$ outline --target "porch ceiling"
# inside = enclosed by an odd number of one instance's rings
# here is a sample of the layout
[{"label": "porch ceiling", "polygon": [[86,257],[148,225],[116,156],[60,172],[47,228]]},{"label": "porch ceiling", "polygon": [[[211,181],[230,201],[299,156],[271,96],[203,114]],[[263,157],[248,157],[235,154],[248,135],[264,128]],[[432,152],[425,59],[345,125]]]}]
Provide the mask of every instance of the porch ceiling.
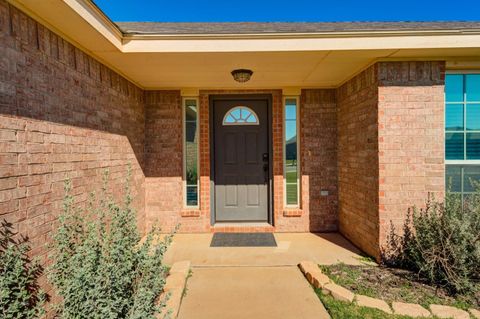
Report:
[{"label": "porch ceiling", "polygon": [[[296,86],[307,87],[334,87],[370,63],[379,55],[386,56],[395,50],[382,50],[376,52],[328,51],[306,52],[248,52],[236,53],[232,52],[214,53],[125,53],[102,52],[98,55],[116,65],[120,66],[121,70],[146,88],[177,88],[188,87],[211,88],[276,88]],[[241,84],[234,81],[230,73],[233,69],[245,68],[253,70],[254,74],[249,82]]]},{"label": "porch ceiling", "polygon": [[[27,13],[141,87],[147,89],[190,88],[210,89],[215,88],[233,89],[250,88],[315,87],[337,87],[373,62],[380,60],[425,59],[441,59],[449,61],[450,65],[480,67],[480,31],[475,29],[449,30],[417,30],[346,32],[254,34],[142,34],[125,34],[88,0],[7,0]],[[251,81],[243,84],[236,83],[229,73],[236,68],[247,68],[255,71]]]}]

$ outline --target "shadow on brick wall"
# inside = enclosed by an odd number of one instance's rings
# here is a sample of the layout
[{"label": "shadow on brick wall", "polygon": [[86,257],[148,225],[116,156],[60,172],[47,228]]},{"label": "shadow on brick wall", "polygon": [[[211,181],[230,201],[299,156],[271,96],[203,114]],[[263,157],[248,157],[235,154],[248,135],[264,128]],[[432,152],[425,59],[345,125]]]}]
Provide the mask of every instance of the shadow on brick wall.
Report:
[{"label": "shadow on brick wall", "polygon": [[[86,137],[98,138],[101,132],[126,137],[136,157],[136,162],[143,167],[144,159],[144,124],[145,120],[144,103],[144,92],[126,79],[99,62],[4,1],[0,1],[0,57],[0,73],[0,114],[41,121],[46,131],[32,130],[48,134],[62,133],[73,136],[79,134]],[[60,129],[55,124],[66,125],[71,128]],[[84,132],[75,128],[88,129]],[[29,139],[25,142],[38,142]]]}]

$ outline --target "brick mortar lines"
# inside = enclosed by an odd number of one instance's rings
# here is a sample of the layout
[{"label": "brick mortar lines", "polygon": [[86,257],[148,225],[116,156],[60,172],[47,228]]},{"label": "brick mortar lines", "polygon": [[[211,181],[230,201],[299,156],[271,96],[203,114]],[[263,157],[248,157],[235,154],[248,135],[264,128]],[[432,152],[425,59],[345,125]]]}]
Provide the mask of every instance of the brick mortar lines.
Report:
[{"label": "brick mortar lines", "polygon": [[[15,230],[29,238],[33,256],[38,256],[42,263],[46,264],[48,252],[46,246],[57,223],[57,218],[62,209],[63,185],[66,178],[71,178],[76,203],[82,207],[86,204],[90,191],[101,191],[103,171],[108,168],[110,172],[110,185],[116,198],[122,201],[128,162],[132,164],[132,188],[140,231],[144,231],[144,176],[142,171],[144,163],[144,98],[143,91],[3,0],[0,1],[0,177],[0,217],[14,224]],[[39,282],[46,291],[51,290],[43,276]]]},{"label": "brick mortar lines", "polygon": [[[443,189],[443,139],[433,139],[443,134],[442,126],[444,62],[384,62],[374,65],[336,90],[302,90],[300,113],[301,209],[291,217],[283,205],[283,104],[281,90],[216,90],[200,92],[200,213],[184,213],[190,216],[182,218],[182,151],[180,146],[182,135],[180,91],[145,92],[5,2],[0,0],[0,36],[1,46],[0,109],[2,113],[2,150],[0,166],[6,178],[2,179],[1,208],[25,230],[30,208],[56,200],[59,190],[46,186],[60,181],[65,172],[75,175],[79,198],[98,183],[90,183],[92,178],[99,176],[104,167],[111,167],[113,178],[120,181],[127,159],[134,163],[135,192],[146,195],[138,199],[139,218],[150,225],[159,217],[167,228],[181,221],[188,232],[210,232],[210,171],[208,101],[209,94],[267,93],[273,96],[274,187],[274,214],[276,231],[323,231],[339,229],[350,239],[370,254],[378,254],[379,243],[383,241],[386,227],[390,219],[400,222],[404,216],[403,208],[395,208],[398,200],[405,200],[416,191],[415,201],[421,204],[420,196],[430,191],[441,193]],[[397,118],[407,123],[419,117],[415,133],[425,132],[422,144],[432,146],[427,150],[420,150],[408,141],[415,136],[406,134],[403,140],[397,141],[385,130],[389,124],[398,133],[407,127],[398,127]],[[55,217],[49,207],[31,222],[43,235],[50,232]],[[394,145],[408,145],[416,163],[393,162],[401,150]],[[12,185],[19,185],[21,179],[31,178],[29,186],[12,191]],[[167,134],[154,136],[156,128],[167,131],[172,140],[167,140]],[[323,188],[330,192],[326,199],[317,195]],[[167,167],[154,167],[159,161],[173,163]],[[148,217],[143,210],[144,201],[149,201]],[[354,117],[345,110],[352,106],[358,116]],[[402,171],[407,173],[408,183],[397,174]],[[368,187],[362,189],[354,184],[359,181]],[[146,192],[142,169],[147,173]],[[360,155],[352,155],[352,147],[359,151]],[[407,183],[419,189],[405,189]],[[153,97],[157,99],[152,104],[145,100]],[[375,167],[376,175],[371,173],[371,166]],[[375,109],[373,117],[367,110]],[[166,150],[167,158],[159,150]],[[328,130],[319,132],[319,126]]]}]

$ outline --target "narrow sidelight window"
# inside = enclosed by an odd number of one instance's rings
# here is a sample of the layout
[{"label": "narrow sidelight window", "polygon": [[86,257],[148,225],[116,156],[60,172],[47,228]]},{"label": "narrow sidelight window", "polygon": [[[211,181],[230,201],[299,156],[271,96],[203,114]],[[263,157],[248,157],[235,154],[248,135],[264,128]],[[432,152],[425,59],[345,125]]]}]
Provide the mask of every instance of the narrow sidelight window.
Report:
[{"label": "narrow sidelight window", "polygon": [[474,183],[480,180],[480,74],[468,73],[452,73],[446,75],[445,88],[445,144],[446,182],[447,190],[456,193],[461,194],[462,197],[467,196],[475,191]]},{"label": "narrow sidelight window", "polygon": [[183,105],[184,135],[184,141],[183,145],[184,149],[184,176],[183,176],[185,183],[185,205],[188,207],[198,207],[198,195],[199,191],[198,166],[199,131],[198,122],[198,99],[194,98],[183,98]]},{"label": "narrow sidelight window", "polygon": [[287,97],[284,101],[284,168],[285,190],[285,198],[286,206],[298,207],[299,203],[299,181],[298,144],[298,97]]}]

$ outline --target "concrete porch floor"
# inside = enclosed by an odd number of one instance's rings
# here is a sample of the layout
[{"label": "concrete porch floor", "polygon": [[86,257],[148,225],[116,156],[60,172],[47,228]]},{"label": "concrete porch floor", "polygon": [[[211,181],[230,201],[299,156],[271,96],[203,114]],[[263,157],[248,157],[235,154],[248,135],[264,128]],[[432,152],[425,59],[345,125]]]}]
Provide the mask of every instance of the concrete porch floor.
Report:
[{"label": "concrete porch floor", "polygon": [[311,233],[274,233],[278,247],[209,247],[213,234],[177,234],[165,257],[165,263],[170,265],[174,262],[186,260],[192,261],[192,276],[187,280],[186,292],[179,310],[179,319],[239,319],[243,318],[260,319],[326,319],[331,318],[316,294],[297,267],[298,263],[304,260],[308,260],[323,264],[342,262],[348,264],[360,264],[361,252],[340,234],[336,233],[315,234]]},{"label": "concrete porch floor", "polygon": [[355,265],[360,263],[359,259],[361,252],[339,233],[274,233],[278,247],[209,247],[213,234],[176,234],[164,260],[169,265],[177,261],[190,260],[193,267],[238,266],[295,266],[303,260],[309,260],[321,264],[331,264],[339,262]]}]

